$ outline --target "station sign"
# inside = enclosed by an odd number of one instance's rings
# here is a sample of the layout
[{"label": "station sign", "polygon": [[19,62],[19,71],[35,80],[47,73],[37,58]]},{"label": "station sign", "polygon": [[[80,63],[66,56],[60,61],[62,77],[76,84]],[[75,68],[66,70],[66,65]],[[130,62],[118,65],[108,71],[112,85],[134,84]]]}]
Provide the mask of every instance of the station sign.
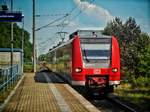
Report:
[{"label": "station sign", "polygon": [[17,12],[11,11],[12,12],[8,11],[0,11],[0,22],[22,22],[22,19],[23,17],[21,12]]}]

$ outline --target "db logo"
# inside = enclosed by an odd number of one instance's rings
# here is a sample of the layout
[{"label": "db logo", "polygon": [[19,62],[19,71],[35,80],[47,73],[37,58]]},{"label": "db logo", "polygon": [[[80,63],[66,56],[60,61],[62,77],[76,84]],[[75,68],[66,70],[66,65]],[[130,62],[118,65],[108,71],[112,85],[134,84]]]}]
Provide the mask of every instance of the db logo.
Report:
[{"label": "db logo", "polygon": [[94,69],[94,74],[100,74],[101,72],[101,70],[99,69]]}]

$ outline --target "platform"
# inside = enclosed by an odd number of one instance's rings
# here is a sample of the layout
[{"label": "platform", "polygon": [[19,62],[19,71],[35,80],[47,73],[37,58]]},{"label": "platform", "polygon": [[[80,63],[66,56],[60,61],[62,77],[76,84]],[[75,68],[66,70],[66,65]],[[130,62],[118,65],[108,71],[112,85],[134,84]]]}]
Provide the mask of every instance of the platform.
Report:
[{"label": "platform", "polygon": [[43,82],[37,81],[35,80],[34,75],[33,73],[26,73],[20,85],[17,89],[16,93],[12,97],[8,103],[5,107],[3,111],[4,112],[98,112],[100,111],[89,102],[79,94],[67,84],[61,83],[60,83],[55,82],[54,84],[49,76],[53,74],[42,73],[39,75],[43,76]]}]

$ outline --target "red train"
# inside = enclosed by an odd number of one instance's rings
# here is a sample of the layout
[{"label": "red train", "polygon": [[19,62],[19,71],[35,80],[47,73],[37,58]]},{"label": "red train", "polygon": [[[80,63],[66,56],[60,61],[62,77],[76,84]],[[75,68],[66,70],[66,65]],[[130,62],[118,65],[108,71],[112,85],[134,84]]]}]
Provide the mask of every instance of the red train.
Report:
[{"label": "red train", "polygon": [[55,71],[59,72],[58,71],[62,74],[68,74],[70,82],[73,85],[80,85],[85,86],[89,88],[98,88],[98,91],[101,92],[105,90],[109,92],[113,90],[113,86],[120,84],[120,56],[118,42],[115,36],[105,36],[101,34],[101,31],[95,30],[78,30],[70,35],[70,40],[54,48],[50,51],[51,53],[54,57],[54,61],[56,62],[55,66],[57,70]]}]

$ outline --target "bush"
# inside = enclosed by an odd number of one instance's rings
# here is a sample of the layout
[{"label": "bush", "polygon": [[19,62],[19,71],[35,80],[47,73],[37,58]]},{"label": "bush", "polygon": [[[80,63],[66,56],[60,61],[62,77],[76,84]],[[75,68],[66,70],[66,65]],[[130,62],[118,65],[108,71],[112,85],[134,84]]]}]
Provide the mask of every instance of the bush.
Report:
[{"label": "bush", "polygon": [[32,64],[24,64],[24,72],[32,72],[33,71],[32,68]]},{"label": "bush", "polygon": [[136,79],[136,84],[138,88],[141,88],[150,87],[150,78],[146,77],[140,77]]}]

